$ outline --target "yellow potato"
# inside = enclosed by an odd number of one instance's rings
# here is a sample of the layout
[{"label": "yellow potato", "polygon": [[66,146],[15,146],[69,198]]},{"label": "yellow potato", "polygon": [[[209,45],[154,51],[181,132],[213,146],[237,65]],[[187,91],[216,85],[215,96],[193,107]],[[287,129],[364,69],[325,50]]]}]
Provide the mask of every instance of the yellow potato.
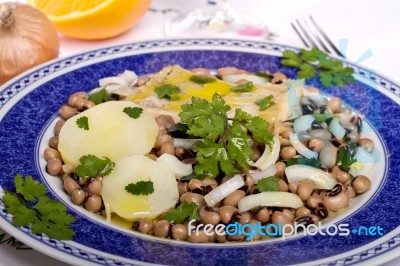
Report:
[{"label": "yellow potato", "polygon": [[[117,162],[112,173],[103,178],[103,182],[102,197],[106,208],[123,218],[130,221],[141,218],[154,218],[164,212],[174,207],[177,202],[179,197],[176,178],[174,174],[165,163],[155,161],[144,155],[137,155],[130,157],[124,158]],[[125,187],[131,183],[135,184],[140,181],[149,181],[153,182],[154,192],[148,195],[134,195],[126,191]]]},{"label": "yellow potato", "polygon": [[[95,106],[67,120],[60,132],[58,148],[65,163],[76,167],[79,163],[80,156],[91,154],[101,158],[105,156],[114,162],[126,157],[139,154],[146,154],[150,152],[155,142],[158,132],[158,126],[154,119],[150,114],[143,110],[142,114],[136,119],[130,117],[123,111],[125,107],[139,107],[135,103],[124,101],[109,101]],[[77,126],[77,120],[84,116],[88,118],[89,131]]]}]

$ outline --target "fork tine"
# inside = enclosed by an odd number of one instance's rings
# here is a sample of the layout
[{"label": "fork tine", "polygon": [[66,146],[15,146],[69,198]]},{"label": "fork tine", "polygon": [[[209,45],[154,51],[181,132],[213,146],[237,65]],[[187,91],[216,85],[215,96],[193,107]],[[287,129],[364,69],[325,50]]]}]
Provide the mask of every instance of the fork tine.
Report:
[{"label": "fork tine", "polygon": [[298,19],[296,19],[297,26],[298,26],[305,37],[310,44],[311,47],[317,47],[317,46],[311,37],[307,32],[304,27],[303,27]]},{"label": "fork tine", "polygon": [[313,24],[317,30],[321,35],[327,42],[329,45],[335,52],[338,55],[345,58],[345,57],[334,44],[331,40],[318,24],[316,22],[313,18],[314,17],[310,16],[310,20]]},{"label": "fork tine", "polygon": [[332,52],[327,48],[327,47],[324,42],[323,42],[318,34],[318,33],[311,29],[311,28],[308,22],[303,18],[303,22],[306,26],[310,33],[314,38],[320,45],[322,49],[323,50],[328,53]]},{"label": "fork tine", "polygon": [[291,22],[291,25],[294,30],[301,40],[306,47],[311,47],[311,45],[305,40],[303,36],[297,28],[294,23]]}]

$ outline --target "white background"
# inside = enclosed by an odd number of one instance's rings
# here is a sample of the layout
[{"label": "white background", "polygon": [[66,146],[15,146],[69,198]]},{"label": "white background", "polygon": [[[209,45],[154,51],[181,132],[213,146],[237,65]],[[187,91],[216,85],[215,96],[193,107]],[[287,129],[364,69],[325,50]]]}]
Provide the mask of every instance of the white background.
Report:
[{"label": "white background", "polygon": [[[347,57],[352,61],[358,61],[361,55],[370,48],[372,56],[361,63],[361,65],[371,68],[400,83],[400,21],[399,17],[400,7],[400,1],[392,0],[375,0],[371,1],[351,0],[320,1],[312,0],[231,0],[232,6],[241,12],[252,13],[263,18],[270,30],[279,35],[275,38],[275,42],[297,46],[303,45],[290,26],[290,22],[296,18],[300,18],[312,15],[320,25],[337,45],[340,39],[348,40],[348,46],[346,52]],[[141,23],[130,31],[115,38],[102,41],[81,41],[61,36],[61,47],[60,58],[76,53],[104,46],[151,39],[158,39],[163,38],[163,24],[177,14],[173,12],[165,14],[158,12],[149,12],[144,18]],[[0,247],[0,265],[63,265],[35,251],[18,250],[3,243]],[[205,4],[206,0],[153,0],[152,7],[158,10],[173,8],[180,11],[186,11]],[[392,262],[386,265],[400,265],[400,261]],[[0,228],[0,237],[4,233]],[[3,235],[3,240],[9,237]],[[0,3],[8,1],[0,0]]]}]

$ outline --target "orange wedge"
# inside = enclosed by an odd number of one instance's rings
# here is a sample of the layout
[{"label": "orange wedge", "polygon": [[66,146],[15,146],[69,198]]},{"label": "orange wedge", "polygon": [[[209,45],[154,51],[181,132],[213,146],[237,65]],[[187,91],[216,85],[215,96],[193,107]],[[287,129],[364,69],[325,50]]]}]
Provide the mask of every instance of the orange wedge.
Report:
[{"label": "orange wedge", "polygon": [[63,0],[59,1],[53,0],[28,0],[29,4],[43,11],[62,34],[75,38],[90,40],[109,38],[120,34],[128,30],[140,21],[148,9],[151,1],[152,0]]}]

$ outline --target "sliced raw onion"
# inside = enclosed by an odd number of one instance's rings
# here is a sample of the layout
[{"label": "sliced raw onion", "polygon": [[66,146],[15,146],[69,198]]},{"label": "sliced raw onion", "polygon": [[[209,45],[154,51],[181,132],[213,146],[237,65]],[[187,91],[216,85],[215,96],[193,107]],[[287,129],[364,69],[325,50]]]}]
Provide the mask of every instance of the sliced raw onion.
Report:
[{"label": "sliced raw onion", "polygon": [[333,188],[337,183],[337,181],[327,173],[320,169],[309,166],[303,165],[293,165],[286,168],[285,171],[286,176],[289,183],[298,182],[305,181],[303,180],[308,180],[312,181],[317,189],[325,189],[329,190]]},{"label": "sliced raw onion", "polygon": [[244,186],[245,184],[242,177],[240,175],[236,175],[224,183],[220,185],[211,191],[211,192],[204,196],[205,202],[206,202],[208,206],[212,207],[216,204],[221,201],[230,194],[235,191]]},{"label": "sliced raw onion", "polygon": [[174,147],[182,147],[186,149],[193,149],[195,143],[202,140],[203,139],[187,139],[175,138],[174,137],[173,142]]},{"label": "sliced raw onion", "polygon": [[304,206],[302,201],[296,194],[287,192],[264,192],[256,194],[250,195],[243,198],[239,201],[238,206],[239,212],[245,212],[250,210],[259,206],[280,207],[292,208],[296,209]]},{"label": "sliced raw onion", "polygon": [[104,87],[108,85],[113,84],[125,86],[129,86],[129,83],[124,79],[120,77],[107,77],[99,80],[99,85],[102,87]]},{"label": "sliced raw onion", "polygon": [[306,131],[311,128],[312,124],[315,119],[313,115],[305,115],[298,117],[294,122],[293,127],[296,133],[302,132]]},{"label": "sliced raw onion", "polygon": [[297,134],[296,133],[292,133],[290,137],[290,141],[292,145],[296,150],[298,153],[305,157],[309,159],[314,158],[318,158],[318,153],[307,148],[299,139]]},{"label": "sliced raw onion", "polygon": [[326,100],[324,96],[320,93],[318,89],[313,88],[311,88],[315,90],[314,91],[309,89],[309,88],[305,86],[302,91],[303,95],[304,96],[305,96],[318,106],[320,106],[326,103]]},{"label": "sliced raw onion", "polygon": [[338,120],[334,118],[330,123],[328,128],[329,130],[337,139],[342,140],[346,133],[346,131],[340,124]]},{"label": "sliced raw onion", "polygon": [[179,179],[183,176],[185,176],[189,175],[193,172],[192,165],[183,163],[176,157],[170,154],[165,153],[158,157],[157,160],[159,162],[164,162],[168,167],[175,175],[176,178]]},{"label": "sliced raw onion", "polygon": [[368,151],[361,147],[359,147],[354,157],[357,161],[357,162],[351,165],[350,168],[350,174],[354,176],[360,175],[364,175],[368,177],[371,177],[371,171],[375,165],[376,164],[376,160],[374,155],[368,152]]},{"label": "sliced raw onion", "polygon": [[137,76],[135,72],[127,70],[124,71],[124,72],[119,75],[115,77],[109,77],[103,78],[99,80],[99,85],[102,87],[104,87],[111,84],[115,84],[125,86],[127,87],[132,85],[132,84],[136,83],[138,77]]},{"label": "sliced raw onion", "polygon": [[253,165],[263,170],[267,168],[276,163],[277,159],[279,158],[280,148],[280,143],[279,138],[278,136],[274,136],[273,141],[272,153],[268,145],[265,145],[265,147],[264,151],[262,155]]},{"label": "sliced raw onion", "polygon": [[253,83],[255,86],[266,84],[268,81],[267,79],[251,74],[228,74],[230,75],[226,75],[222,76],[222,80],[227,81],[225,82],[235,83],[241,80],[246,80]]},{"label": "sliced raw onion", "polygon": [[263,178],[269,177],[275,175],[277,173],[277,169],[275,165],[275,163],[264,170],[263,171],[251,174],[256,184],[259,180]]}]

